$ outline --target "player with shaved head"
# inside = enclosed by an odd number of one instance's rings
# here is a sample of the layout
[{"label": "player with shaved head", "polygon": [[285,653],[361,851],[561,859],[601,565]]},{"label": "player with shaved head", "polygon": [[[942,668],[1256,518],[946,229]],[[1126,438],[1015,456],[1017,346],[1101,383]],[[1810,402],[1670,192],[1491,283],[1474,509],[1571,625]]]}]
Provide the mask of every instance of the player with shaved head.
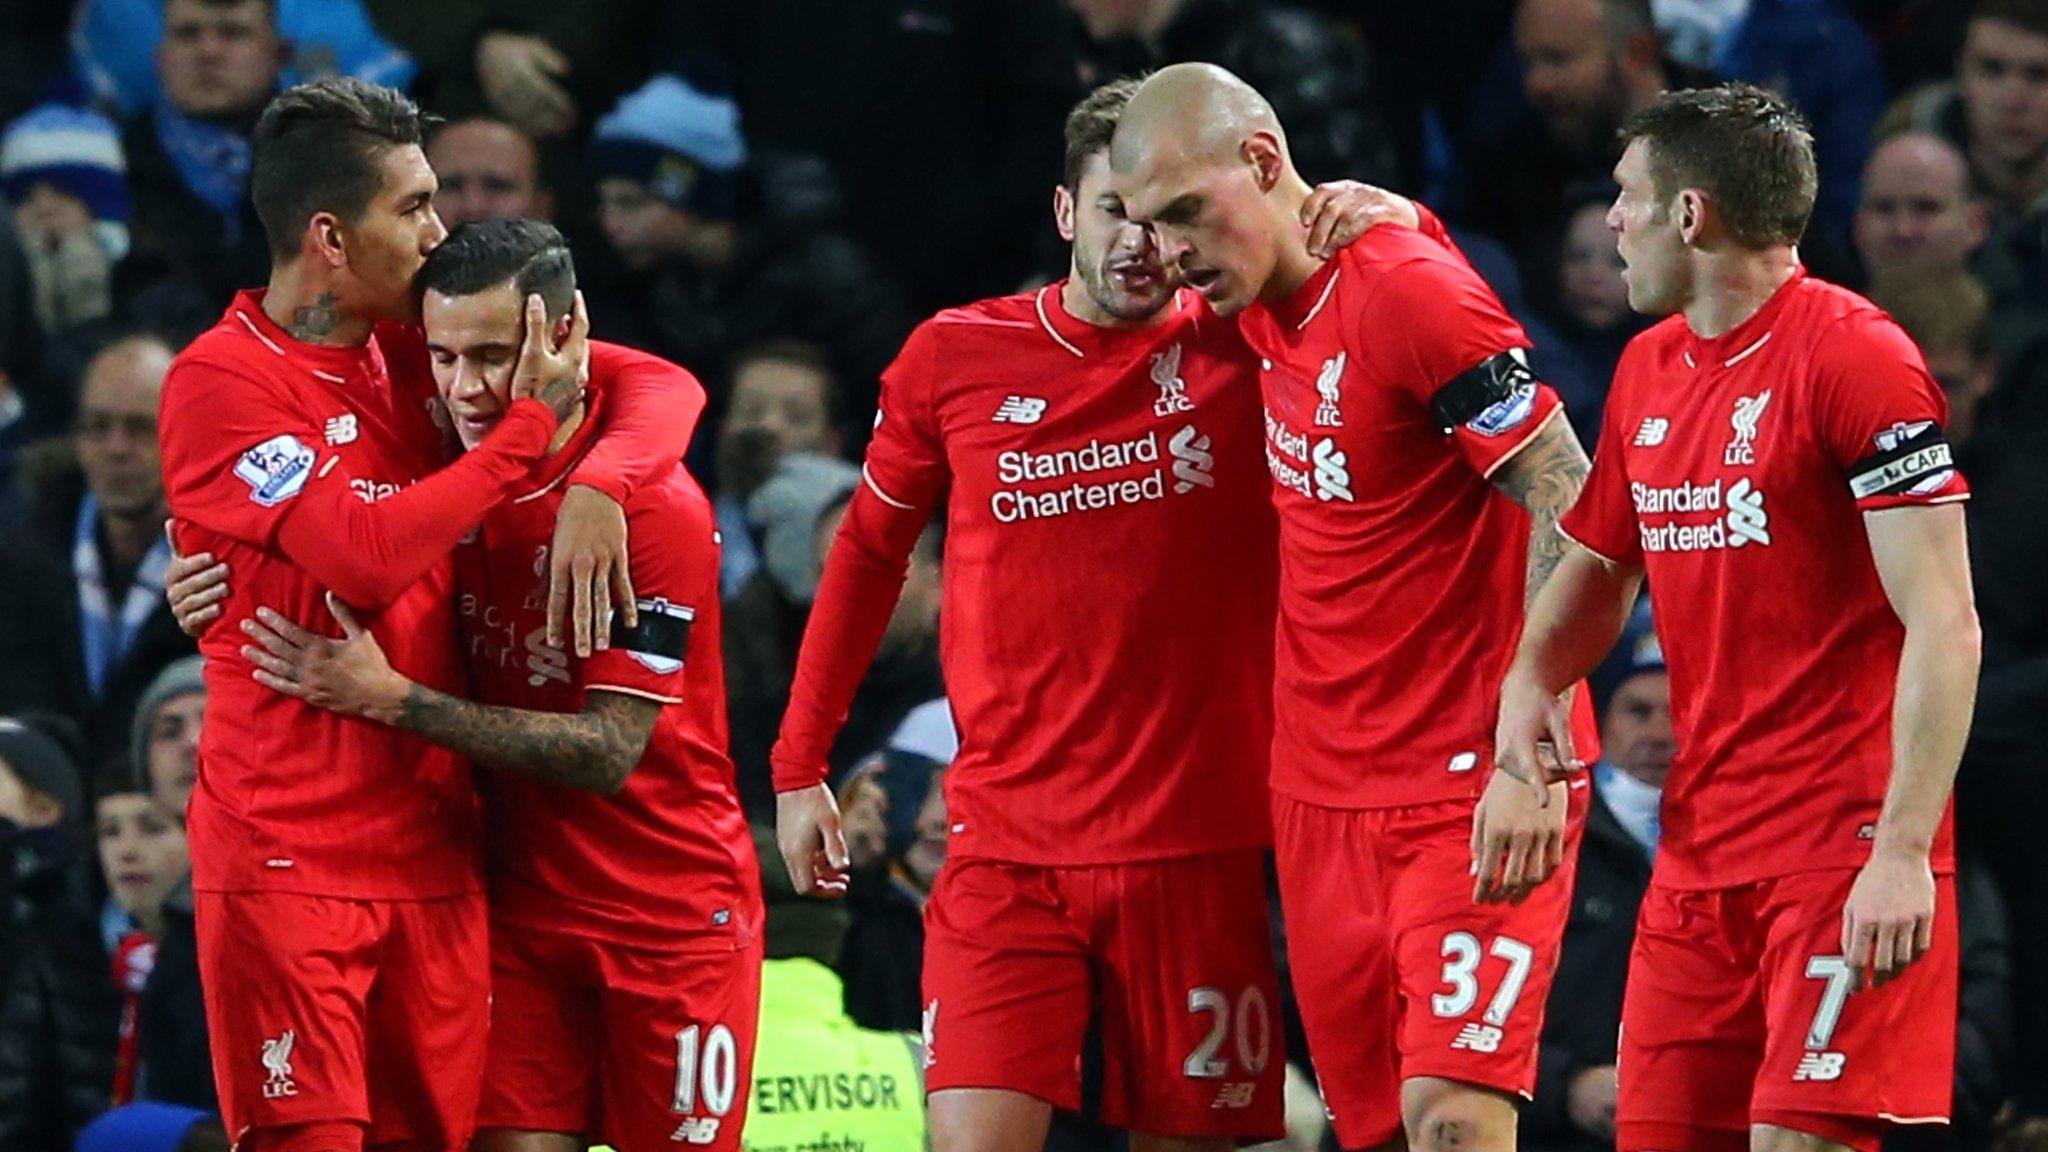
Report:
[{"label": "player with shaved head", "polygon": [[1327,260],[1301,245],[1298,213],[1310,190],[1289,159],[1284,130],[1260,93],[1214,65],[1176,65],[1151,76],[1131,99],[1110,150],[1127,215],[1153,228],[1164,262],[1219,313],[1234,317],[1261,360],[1266,453],[1280,515],[1281,586],[1271,786],[1282,903],[1291,924],[1290,963],[1320,1082],[1345,1147],[1406,1143],[1416,1149],[1504,1150],[1515,1146],[1515,1098],[1532,1090],[1542,1012],[1565,920],[1585,779],[1545,783],[1575,764],[1573,730],[1590,731],[1584,708],[1554,711],[1544,766],[1495,759],[1490,678],[1507,667],[1526,604],[1563,550],[1554,522],[1574,501],[1589,466],[1553,392],[1527,367],[1528,338],[1454,247],[1406,227],[1380,227]]}]

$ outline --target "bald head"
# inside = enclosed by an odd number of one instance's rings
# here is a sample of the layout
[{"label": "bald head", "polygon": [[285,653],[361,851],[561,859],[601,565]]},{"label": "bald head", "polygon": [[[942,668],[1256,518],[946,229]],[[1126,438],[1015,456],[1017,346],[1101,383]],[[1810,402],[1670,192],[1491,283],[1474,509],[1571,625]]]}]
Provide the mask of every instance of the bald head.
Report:
[{"label": "bald head", "polygon": [[1297,216],[1309,192],[1288,156],[1282,129],[1269,103],[1258,92],[1226,70],[1205,63],[1169,66],[1147,79],[1132,96],[1119,121],[1110,152],[1114,186],[1128,220],[1150,227],[1162,259],[1221,314],[1230,315],[1270,292],[1289,257],[1284,248],[1306,259]]},{"label": "bald head", "polygon": [[1873,277],[1886,279],[1955,275],[1963,270],[1972,252],[1983,242],[1989,227],[1988,211],[1973,194],[1967,158],[1948,141],[1930,134],[1911,131],[1885,140],[1872,154],[1864,170],[1862,195],[1853,224],[1856,245]]},{"label": "bald head", "polygon": [[1270,104],[1259,92],[1232,73],[1213,64],[1191,63],[1168,66],[1145,80],[1131,98],[1120,119],[1111,152],[1112,168],[1120,175],[1135,173],[1140,167],[1159,162],[1229,163],[1238,159],[1242,142],[1258,133],[1269,133],[1284,151],[1284,133]]}]

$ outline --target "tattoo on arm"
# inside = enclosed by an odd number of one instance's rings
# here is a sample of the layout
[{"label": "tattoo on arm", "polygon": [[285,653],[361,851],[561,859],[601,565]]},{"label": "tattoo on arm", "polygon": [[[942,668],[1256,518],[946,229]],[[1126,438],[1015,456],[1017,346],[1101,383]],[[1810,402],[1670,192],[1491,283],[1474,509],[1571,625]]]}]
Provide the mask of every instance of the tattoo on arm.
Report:
[{"label": "tattoo on arm", "polygon": [[1525,603],[1531,603],[1565,554],[1565,542],[1556,525],[1577,499],[1591,466],[1571,427],[1560,413],[1528,444],[1507,461],[1493,476],[1493,484],[1532,514],[1532,531],[1529,549]]},{"label": "tattoo on arm", "polygon": [[286,331],[295,339],[308,343],[319,344],[332,334],[339,325],[343,316],[335,293],[321,293],[312,304],[296,307]]},{"label": "tattoo on arm", "polygon": [[533,780],[607,794],[618,790],[644,751],[662,704],[658,701],[616,692],[591,691],[583,713],[554,713],[489,706],[450,696],[414,683],[395,724],[434,743],[467,756],[481,764]]}]

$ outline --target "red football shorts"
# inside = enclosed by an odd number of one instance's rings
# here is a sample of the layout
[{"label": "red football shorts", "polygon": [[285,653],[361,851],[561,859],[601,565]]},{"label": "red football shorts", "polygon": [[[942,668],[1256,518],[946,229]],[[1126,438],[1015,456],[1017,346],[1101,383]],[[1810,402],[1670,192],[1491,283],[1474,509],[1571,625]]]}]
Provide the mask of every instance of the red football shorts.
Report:
[{"label": "red football shorts", "polygon": [[1539,1036],[1567,915],[1587,801],[1583,775],[1572,782],[1565,865],[1520,905],[1476,905],[1470,845],[1474,801],[1462,800],[1381,809],[1333,810],[1274,795],[1274,823],[1290,971],[1318,1079],[1338,1135],[1345,1147],[1375,1147],[1402,1131],[1401,1085],[1405,1079],[1431,1076],[1527,1097],[1534,1088]]},{"label": "red football shorts", "polygon": [[990,1087],[1024,1093],[1069,1110],[1081,1104],[1080,1057],[1091,1017],[1099,1022],[1104,1051],[1103,1120],[1116,1127],[1156,1136],[1269,1140],[1283,1136],[1284,1055],[1261,849],[1242,850],[1120,865],[1056,868],[954,858],[943,868],[927,908],[923,978],[928,1091]]},{"label": "red football shorts", "polygon": [[[1673,890],[1652,881],[1641,906],[1624,1001],[1619,1067],[1619,1148],[1678,1152],[1746,1145],[1751,1124],[1765,1123],[1811,1132],[1842,1143],[1874,1146],[1888,1124],[1946,1121],[1951,1099],[1958,1002],[1957,917],[1953,877],[1938,877],[1933,950],[1885,986],[1854,992],[1841,945],[1842,911],[1856,872],[1841,869],[1784,876],[1737,887],[1698,891]],[[1860,1127],[1863,1139],[1846,1138]]]},{"label": "red football shorts", "polygon": [[195,895],[196,934],[216,1084],[227,1130],[240,1143],[254,1129],[258,1149],[277,1144],[287,1129],[308,1125],[356,1125],[364,1142],[423,1152],[463,1152],[472,1134],[483,1067],[489,1010],[487,916],[482,894],[423,901],[370,901],[269,892],[201,893]]},{"label": "red football shorts", "polygon": [[763,946],[759,937],[738,951],[647,950],[532,928],[497,926],[493,932],[491,1034],[478,1127],[581,1134],[625,1152],[703,1148],[734,1152],[740,1150],[758,1026]]}]

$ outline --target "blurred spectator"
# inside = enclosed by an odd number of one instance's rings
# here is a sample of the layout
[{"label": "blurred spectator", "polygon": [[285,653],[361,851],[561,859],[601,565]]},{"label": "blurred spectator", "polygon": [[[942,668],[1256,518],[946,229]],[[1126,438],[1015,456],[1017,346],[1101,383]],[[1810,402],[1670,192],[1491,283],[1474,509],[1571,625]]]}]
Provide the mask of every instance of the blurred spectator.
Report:
[{"label": "blurred spectator", "polygon": [[1640,600],[1614,650],[1590,680],[1601,722],[1602,759],[1592,769],[1593,789],[1579,857],[1573,900],[1543,1029],[1536,1094],[1523,1115],[1524,1135],[1530,1147],[1551,1152],[1586,1152],[1614,1148],[1617,1050],[1623,990],[1639,904],[1648,885],[1658,837],[1661,790],[1675,750],[1664,658],[1651,624],[1648,599]]},{"label": "blurred spectator", "polygon": [[1909,131],[1887,138],[1871,154],[1863,176],[1862,198],[1855,215],[1853,237],[1870,284],[1932,278],[1941,279],[1962,273],[1986,237],[1989,225],[1988,213],[1971,188],[1968,162],[1960,150],[1943,138],[1923,131]]},{"label": "blurred spectator", "polygon": [[[823,157],[845,206],[844,226],[892,282],[906,288],[915,316],[1013,290],[1037,269],[1049,195],[1060,170],[1060,126],[1083,90],[1076,73],[1073,21],[1060,0],[894,0],[824,4],[811,0],[695,0],[674,7],[693,39],[721,53],[734,68],[749,135],[761,148]],[[870,389],[869,381],[843,368],[851,382]]]},{"label": "blurred spectator", "polygon": [[134,250],[124,274],[124,292],[142,283],[171,280],[215,310],[236,290],[268,280],[269,250],[249,196],[250,134],[264,106],[278,90],[285,51],[269,0],[164,0],[164,36],[155,53],[163,97],[124,122],[122,135],[134,208]]},{"label": "blurred spectator", "polygon": [[[73,69],[90,90],[95,102],[126,115],[145,110],[157,102],[162,91],[157,68],[159,50],[165,37],[165,0],[81,0],[70,34]],[[403,89],[410,84],[416,68],[408,56],[378,34],[360,0],[264,0],[273,12],[285,55],[282,87],[342,74]],[[232,6],[236,0],[208,0]]]},{"label": "blurred spectator", "polygon": [[[767,908],[760,1023],[755,1054],[753,1093],[744,1136],[745,1148],[764,1152],[808,1147],[831,1148],[916,1149],[926,1147],[922,1048],[911,1030],[872,1030],[857,1023],[845,1008],[846,990],[835,970],[848,929],[848,913],[842,904],[797,896],[783,865],[772,828],[756,825],[755,838]],[[834,1084],[836,1095],[829,1097],[813,1085]]]},{"label": "blurred spectator", "polygon": [[218,1118],[200,1109],[145,1101],[113,1109],[92,1122],[80,1133],[75,1152],[231,1152],[231,1144]]},{"label": "blurred spectator", "polygon": [[1995,370],[1990,344],[1990,295],[1981,283],[1966,271],[1952,270],[1944,274],[1931,271],[1918,276],[1900,275],[1879,279],[1870,290],[1871,300],[1886,310],[1919,346],[1929,372],[1942,387],[1949,407],[1945,430],[1952,444],[1966,444],[1976,431],[1978,413],[1993,384]]},{"label": "blurred spectator", "polygon": [[1359,38],[1341,33],[1323,17],[1290,4],[1234,0],[1066,0],[1079,17],[1089,42],[1083,57],[1083,84],[1091,87],[1122,75],[1138,75],[1176,62],[1203,61],[1227,67],[1268,98],[1286,130],[1289,151],[1298,168],[1312,181],[1354,179],[1390,186],[1410,186],[1410,175],[1399,170],[1391,131],[1380,119],[1371,90],[1367,47]]},{"label": "blurred spectator", "polygon": [[836,457],[842,445],[833,424],[837,384],[823,351],[801,340],[771,340],[742,350],[732,356],[730,389],[717,442],[717,494],[714,501],[723,539],[721,595],[731,599],[759,568],[760,559],[745,515],[746,502],[776,471],[783,457],[795,451]]},{"label": "blurred spectator", "polygon": [[0,933],[0,1147],[12,1152],[70,1152],[75,1133],[106,1106],[112,1080],[120,998],[107,976],[106,957],[82,894],[86,866],[78,829],[84,814],[83,790],[75,766],[49,737],[16,721],[0,719],[0,885],[7,893]]},{"label": "blurred spectator", "polygon": [[1845,228],[1858,200],[1859,177],[1875,125],[1885,108],[1886,90],[1877,55],[1865,31],[1833,0],[1653,0],[1654,17],[1668,56],[1682,66],[1725,80],[1745,81],[1780,92],[1793,101],[1813,126],[1821,189],[1815,211],[1816,227],[1833,233]]},{"label": "blurred spectator", "polygon": [[426,156],[439,184],[434,205],[444,224],[451,230],[464,222],[497,217],[510,217],[552,221],[555,212],[554,195],[544,182],[539,148],[536,142],[506,121],[474,115],[437,127],[424,145]]},{"label": "blurred spectator", "polygon": [[1967,27],[1954,81],[1929,85],[1906,96],[1886,114],[1884,128],[1894,131],[1910,127],[1939,134],[1957,145],[1968,156],[1973,172],[1997,217],[2009,218],[2033,214],[2048,184],[2048,4],[2040,0],[1978,0]]},{"label": "blurred spectator", "polygon": [[0,141],[0,187],[11,210],[32,286],[35,317],[44,335],[56,338],[107,317],[113,309],[113,269],[129,253],[131,205],[119,129],[95,111],[45,103],[9,125]]},{"label": "blurred spectator", "polygon": [[1902,99],[1887,114],[1880,130],[1888,134],[1910,128],[1942,136],[1967,156],[1977,192],[1990,210],[1992,227],[1976,265],[1993,294],[1997,315],[1993,342],[2004,351],[2048,315],[2048,0],[1979,0],[1968,23],[1955,81],[1926,86]]},{"label": "blurred spectator", "polygon": [[173,351],[160,337],[141,335],[116,339],[90,360],[82,388],[73,459],[62,459],[35,480],[30,493],[31,521],[45,555],[60,571],[62,608],[53,622],[26,616],[47,609],[52,596],[23,589],[26,600],[9,599],[25,634],[51,636],[54,627],[54,652],[66,663],[62,684],[68,712],[84,724],[94,760],[127,748],[128,726],[137,696],[167,663],[196,649],[178,629],[163,598],[163,574],[171,553],[164,535],[165,510],[156,433],[158,397]]},{"label": "blurred spectator", "polygon": [[1533,276],[1550,263],[1543,255],[1581,196],[1606,186],[1620,151],[1615,133],[1627,115],[1668,86],[1669,78],[1647,0],[1521,0],[1516,10],[1512,44],[1520,62],[1527,109],[1502,126],[1481,125],[1464,163],[1468,203],[1463,223],[1505,241]]},{"label": "blurred spectator", "polygon": [[411,54],[421,69],[417,93],[422,106],[455,118],[491,111],[536,139],[556,138],[583,126],[651,72],[651,54],[662,37],[648,35],[648,27],[661,6],[646,0],[366,0],[376,28]]},{"label": "blurred spectator", "polygon": [[730,749],[743,806],[752,820],[773,822],[774,804],[769,757],[794,674],[796,653],[817,576],[814,536],[823,512],[843,501],[860,482],[860,469],[841,460],[808,452],[789,452],[778,461],[775,472],[747,499],[746,532],[761,556],[761,566],[725,604],[723,644],[730,728]]},{"label": "blurred spectator", "polygon": [[138,1023],[141,1000],[154,972],[167,921],[166,902],[176,889],[189,886],[190,861],[183,818],[159,800],[124,756],[97,780],[95,807],[99,863],[110,894],[102,918],[103,937],[113,961],[113,981],[124,998],[111,1099],[116,1106],[136,1100],[138,1082],[148,1071],[143,1064],[143,1040]]},{"label": "blurred spectator", "polygon": [[[152,968],[137,1005],[142,1098],[213,1110],[217,1106],[198,965],[193,894],[188,872],[161,902],[162,922]],[[143,766],[143,784],[159,805],[183,820],[196,779],[198,746],[205,701],[202,658],[196,655],[173,662],[144,690],[132,729],[133,763]]]},{"label": "blurred spectator", "polygon": [[194,655],[171,662],[150,683],[136,702],[129,761],[137,766],[149,791],[173,813],[184,814],[197,781],[199,741],[202,729],[205,698],[202,657]]},{"label": "blurred spectator", "polygon": [[1571,347],[1597,391],[1589,403],[1568,401],[1567,414],[1584,444],[1596,442],[1600,405],[1624,347],[1648,322],[1629,308],[1625,283],[1613,233],[1606,223],[1609,202],[1602,199],[1582,202],[1567,220],[1559,261],[1557,300],[1552,316],[1558,336]]},{"label": "blurred spectator", "polygon": [[880,375],[910,328],[901,300],[851,240],[805,222],[766,215],[750,181],[749,156],[733,99],[703,91],[673,75],[662,75],[625,99],[598,123],[588,171],[598,184],[600,224],[630,279],[595,314],[636,329],[636,343],[693,369],[718,396],[728,375],[725,357],[734,349],[777,336],[798,336],[818,343],[863,410],[871,408]]},{"label": "blurred spectator", "polygon": [[912,713],[886,746],[851,772],[839,791],[852,870],[846,902],[854,918],[838,968],[845,980],[847,1012],[865,1028],[914,1029],[920,1026],[922,1006],[923,909],[946,856],[948,833],[943,775],[958,746],[944,699],[929,702]]}]

